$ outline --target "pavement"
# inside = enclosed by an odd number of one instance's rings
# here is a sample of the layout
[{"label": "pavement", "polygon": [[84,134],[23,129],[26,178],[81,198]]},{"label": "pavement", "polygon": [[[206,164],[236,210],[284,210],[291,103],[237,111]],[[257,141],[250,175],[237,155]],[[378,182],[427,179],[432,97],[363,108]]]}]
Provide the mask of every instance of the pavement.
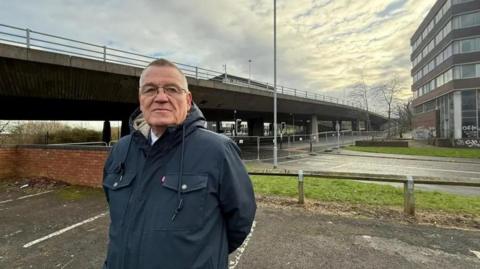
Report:
[{"label": "pavement", "polygon": [[[284,206],[260,202],[253,231],[244,245],[230,256],[230,269],[245,268],[388,268],[480,268],[480,235],[479,230],[444,228],[428,225],[404,224],[388,220],[326,214],[308,210],[297,206]],[[2,218],[0,225],[0,268],[101,268],[105,255],[108,237],[107,233],[109,220],[106,203],[101,190],[63,186],[26,186],[25,182],[0,182],[0,210]]]},{"label": "pavement", "polygon": [[468,163],[480,165],[480,159],[468,158],[462,158],[444,157],[424,156],[412,155],[390,154],[375,153],[363,152],[348,150],[341,149],[337,150],[333,150],[330,154],[342,155],[347,156],[360,156],[367,157],[384,158],[388,159],[411,160],[418,160],[425,161],[442,162],[464,163]]}]

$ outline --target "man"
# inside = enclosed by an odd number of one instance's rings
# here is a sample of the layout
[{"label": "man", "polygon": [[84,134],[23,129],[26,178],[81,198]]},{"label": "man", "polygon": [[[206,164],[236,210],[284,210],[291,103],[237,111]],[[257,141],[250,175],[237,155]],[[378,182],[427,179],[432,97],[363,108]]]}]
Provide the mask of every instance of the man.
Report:
[{"label": "man", "polygon": [[228,254],[240,246],[250,231],[256,209],[253,190],[249,177],[239,157],[239,149],[230,139],[204,129],[205,121],[202,113],[194,103],[184,74],[171,62],[161,59],[151,62],[140,76],[139,98],[140,108],[131,115],[130,122],[131,134],[122,138],[113,148],[105,164],[103,185],[109,205],[111,218],[108,251],[104,268],[115,269],[166,268],[228,268]]}]

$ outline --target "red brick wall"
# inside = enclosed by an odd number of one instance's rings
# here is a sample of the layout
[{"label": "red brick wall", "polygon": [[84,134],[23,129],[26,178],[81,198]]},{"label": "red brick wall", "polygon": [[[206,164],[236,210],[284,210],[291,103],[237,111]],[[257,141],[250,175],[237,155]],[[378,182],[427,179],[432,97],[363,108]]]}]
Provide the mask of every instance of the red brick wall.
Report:
[{"label": "red brick wall", "polygon": [[16,161],[16,153],[17,151],[15,147],[0,147],[0,178],[8,178],[15,177],[16,173],[15,165],[14,164]]},{"label": "red brick wall", "polygon": [[56,146],[17,146],[15,147],[0,147],[0,178],[16,178],[45,177],[65,182],[76,185],[93,186],[101,186],[103,167],[110,148],[98,147],[94,147],[64,146],[60,147]]},{"label": "red brick wall", "polygon": [[417,115],[414,116],[413,123],[413,127],[416,128],[422,127],[423,128],[436,128],[436,115],[437,115],[435,110],[428,112]]}]

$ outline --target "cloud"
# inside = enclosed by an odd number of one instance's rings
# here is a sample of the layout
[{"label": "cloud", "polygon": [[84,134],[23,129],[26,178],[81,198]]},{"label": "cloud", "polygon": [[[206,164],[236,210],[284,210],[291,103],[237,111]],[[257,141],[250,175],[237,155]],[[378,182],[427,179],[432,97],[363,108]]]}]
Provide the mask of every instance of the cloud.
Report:
[{"label": "cloud", "polygon": [[[191,1],[168,0],[74,1],[47,0],[43,1],[0,1],[0,13],[1,23],[42,31],[88,42],[170,59],[174,61],[220,71],[226,63],[228,73],[248,77],[249,62],[251,58],[252,79],[273,83],[273,1],[253,0],[223,1],[219,0]],[[411,83],[410,72],[410,38],[435,0],[358,1],[348,0],[298,0],[294,1],[277,0],[277,49],[278,83],[293,88],[310,90],[342,97],[346,89],[358,81],[362,73],[368,83],[377,84],[394,73],[399,76],[408,96]]]}]

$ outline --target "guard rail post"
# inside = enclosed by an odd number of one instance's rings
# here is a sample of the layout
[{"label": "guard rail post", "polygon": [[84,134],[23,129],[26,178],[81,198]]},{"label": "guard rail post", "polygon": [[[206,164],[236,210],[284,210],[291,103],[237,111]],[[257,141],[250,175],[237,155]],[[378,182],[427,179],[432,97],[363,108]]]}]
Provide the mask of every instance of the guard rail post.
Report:
[{"label": "guard rail post", "polygon": [[410,216],[414,216],[415,214],[415,208],[414,187],[414,181],[412,176],[407,176],[406,180],[404,183],[404,213]]},{"label": "guard rail post", "polygon": [[310,135],[310,140],[309,138],[310,146],[310,152],[313,152],[313,146],[312,139],[313,137],[311,133]]},{"label": "guard rail post", "polygon": [[257,160],[260,160],[260,138],[261,137],[257,136]]},{"label": "guard rail post", "polygon": [[288,134],[287,139],[287,152],[288,156],[287,154],[288,158],[290,155],[290,137]]},{"label": "guard rail post", "polygon": [[304,177],[303,170],[298,170],[298,188],[299,198],[298,203],[300,204],[304,204]]}]

